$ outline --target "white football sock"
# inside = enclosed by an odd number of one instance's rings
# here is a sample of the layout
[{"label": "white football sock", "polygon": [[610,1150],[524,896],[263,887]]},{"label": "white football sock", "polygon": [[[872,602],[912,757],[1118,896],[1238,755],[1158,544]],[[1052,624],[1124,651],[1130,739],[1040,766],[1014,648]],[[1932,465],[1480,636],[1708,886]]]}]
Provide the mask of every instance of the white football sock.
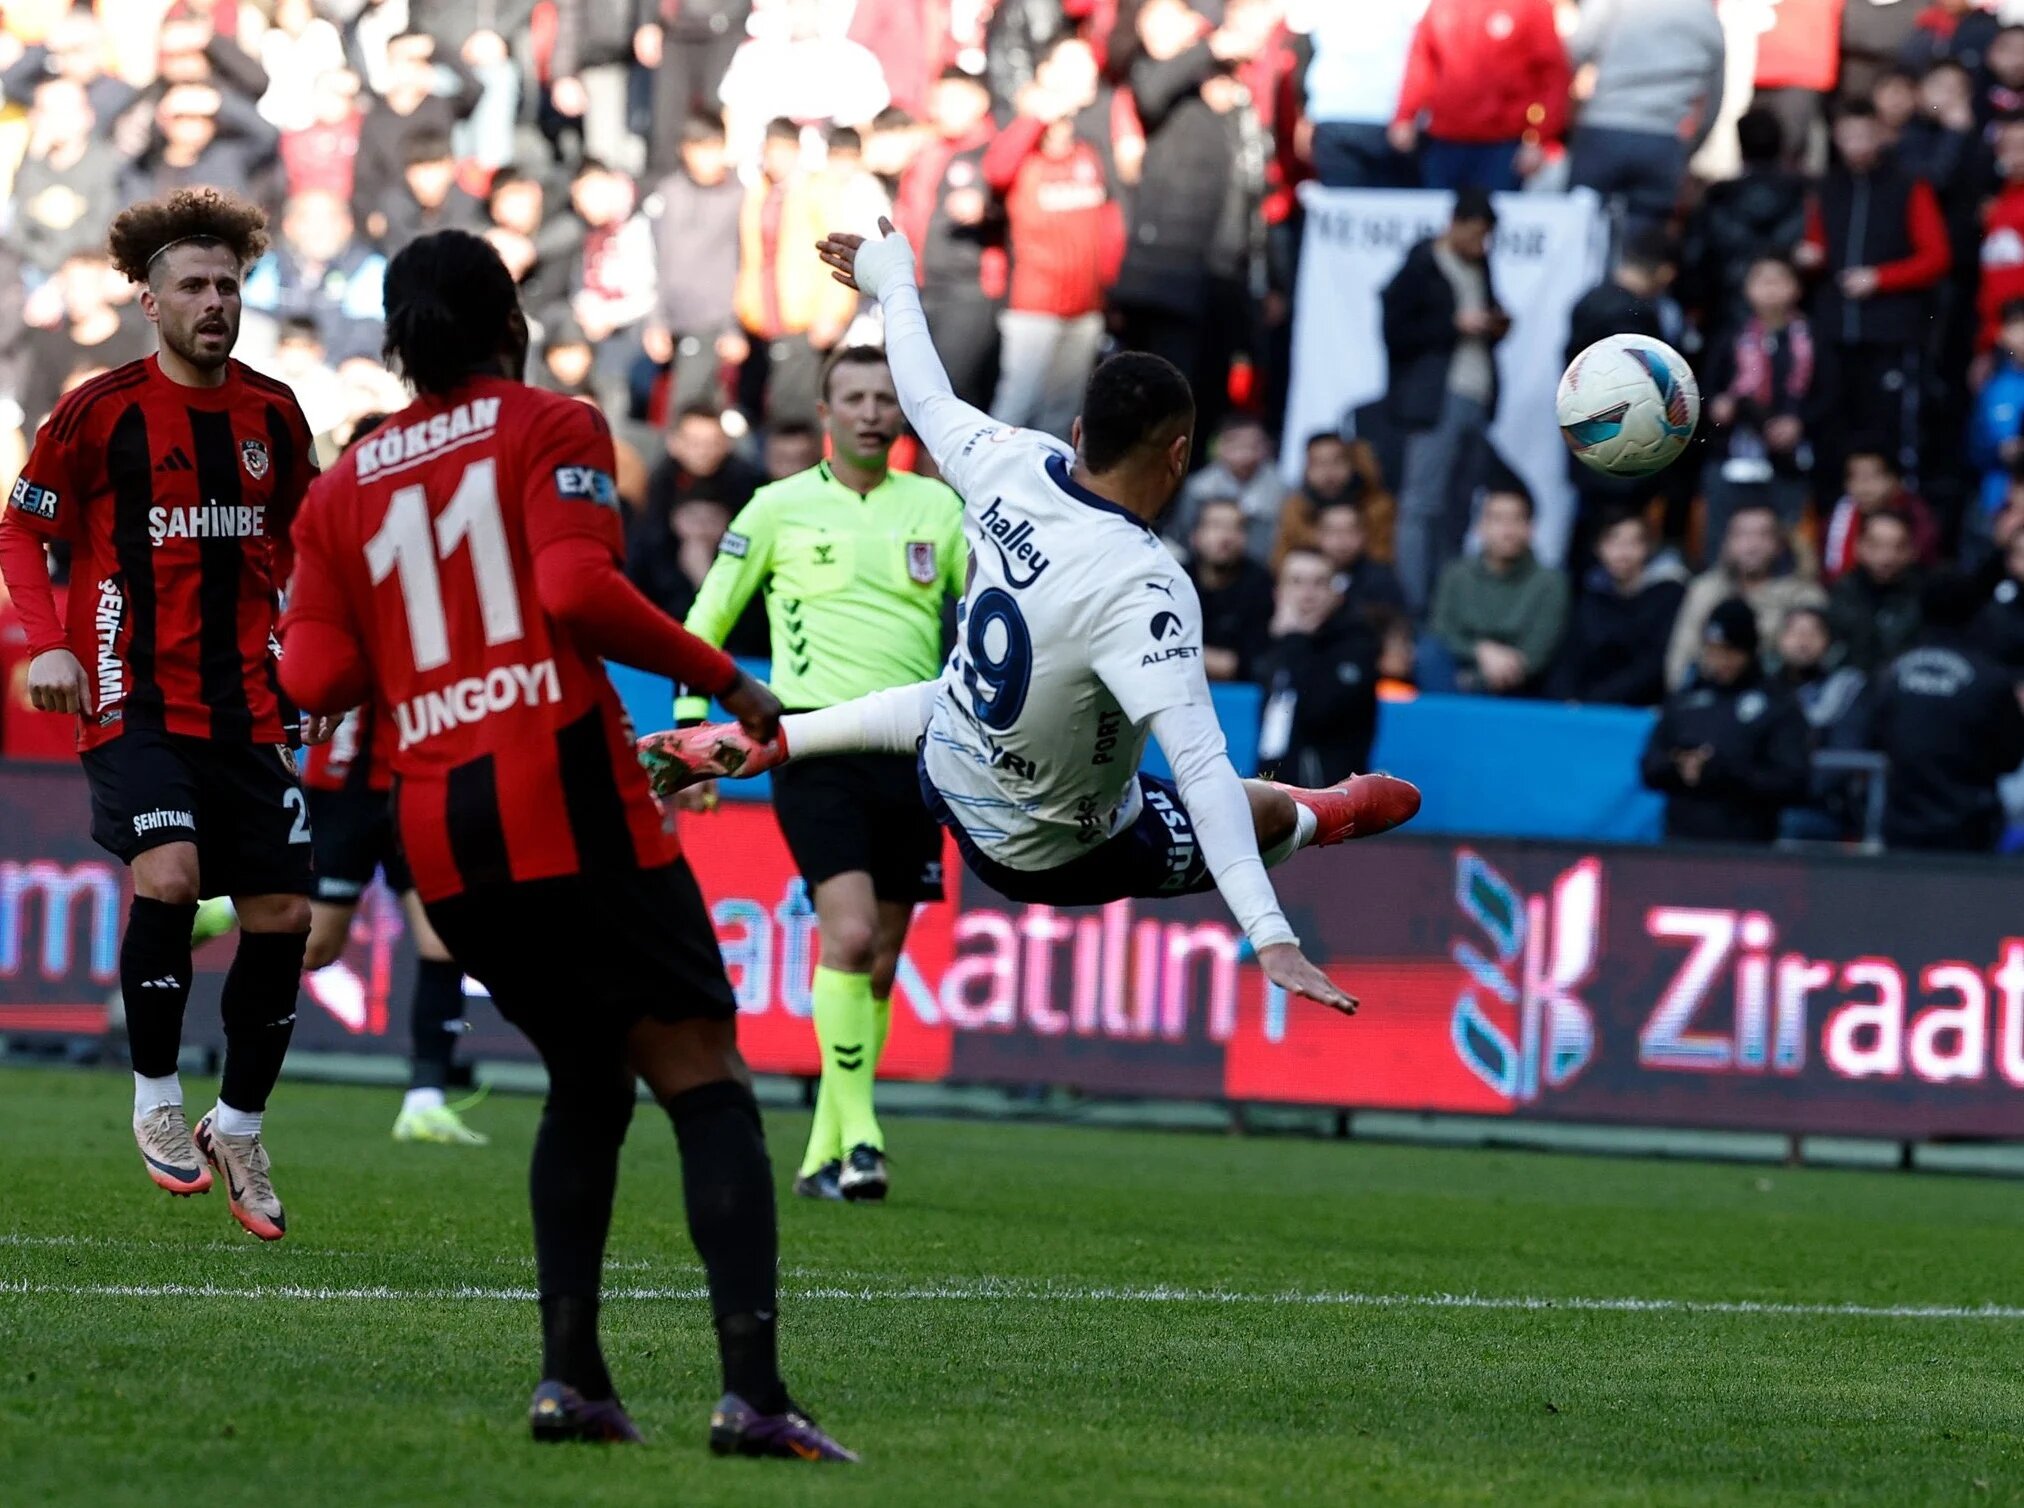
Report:
[{"label": "white football sock", "polygon": [[181,1106],[184,1101],[179,1075],[175,1073],[160,1078],[151,1078],[137,1073],[133,1076],[135,1089],[134,1118],[137,1123],[148,1113],[159,1106],[168,1105]]},{"label": "white football sock", "polygon": [[786,715],[780,722],[790,758],[849,753],[913,753],[927,727],[936,682],[930,681],[891,688],[816,711]]},{"label": "white football sock", "polygon": [[442,1108],[446,1104],[444,1091],[439,1088],[413,1088],[406,1092],[403,1104],[403,1112],[425,1112]]},{"label": "white football sock", "polygon": [[1268,869],[1283,863],[1312,841],[1318,831],[1318,819],[1311,809],[1295,800],[1296,822],[1294,831],[1288,837],[1261,854],[1261,859]]},{"label": "white football sock", "polygon": [[217,1104],[213,1121],[214,1128],[221,1134],[235,1136],[258,1135],[261,1131],[265,1112],[248,1112],[235,1109],[221,1100]]}]

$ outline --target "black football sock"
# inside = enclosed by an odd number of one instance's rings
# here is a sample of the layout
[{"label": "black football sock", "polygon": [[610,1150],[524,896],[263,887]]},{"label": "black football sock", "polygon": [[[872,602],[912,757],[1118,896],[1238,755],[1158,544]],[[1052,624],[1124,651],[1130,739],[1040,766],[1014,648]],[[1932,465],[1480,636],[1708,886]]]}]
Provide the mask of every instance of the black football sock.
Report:
[{"label": "black football sock", "polygon": [[292,1035],[308,934],[244,932],[223,986],[221,1010],[227,1045],[219,1097],[221,1103],[240,1112],[261,1113],[278,1078]]},{"label": "black football sock", "polygon": [[725,1386],[762,1412],[779,1412],[788,1402],[777,1361],[777,1226],[772,1174],[757,1103],[748,1087],[725,1079],[676,1094],[665,1105],[676,1131],[683,1167],[684,1195],[690,1233],[706,1269],[716,1322]]},{"label": "black football sock", "polygon": [[538,1128],[530,1170],[530,1191],[543,1328],[543,1377],[564,1382],[592,1400],[612,1397],[613,1387],[598,1341],[598,1314],[602,1264],[616,1187],[620,1151],[633,1108],[630,1096],[601,1100],[557,1099],[552,1092]]},{"label": "black football sock", "polygon": [[192,929],[198,908],[196,904],[169,903],[137,895],[132,900],[120,955],[120,977],[134,1073],[151,1079],[176,1075],[183,1021],[192,980]]},{"label": "black football sock", "polygon": [[451,961],[422,959],[418,963],[411,1004],[411,1089],[446,1089],[450,1081],[464,1003],[461,966]]}]

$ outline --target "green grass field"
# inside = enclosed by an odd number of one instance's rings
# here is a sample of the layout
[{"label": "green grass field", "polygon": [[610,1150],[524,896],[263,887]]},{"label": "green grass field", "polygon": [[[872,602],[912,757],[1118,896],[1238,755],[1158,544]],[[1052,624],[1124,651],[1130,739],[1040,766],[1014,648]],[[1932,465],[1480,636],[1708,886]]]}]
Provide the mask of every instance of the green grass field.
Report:
[{"label": "green grass field", "polygon": [[884,1209],[808,1205],[785,1197],[803,1120],[770,1119],[783,1199],[784,1341],[792,1386],[866,1462],[855,1469],[713,1459],[700,1444],[717,1383],[666,1120],[643,1105],[628,1150],[614,1235],[608,1345],[615,1376],[652,1443],[646,1449],[541,1448],[525,1439],[522,1410],[537,1373],[524,1171],[537,1103],[496,1096],[475,1117],[497,1140],[483,1152],[394,1146],[389,1092],[284,1084],[268,1133],[292,1234],[266,1249],[232,1225],[221,1193],[176,1202],[146,1183],[132,1149],[123,1075],[0,1071],[8,1169],[0,1199],[0,1504],[391,1505],[989,1505],[2024,1503],[2024,1309],[2024,1279],[2024,1197],[2001,1181],[916,1120],[893,1122],[897,1199]]}]

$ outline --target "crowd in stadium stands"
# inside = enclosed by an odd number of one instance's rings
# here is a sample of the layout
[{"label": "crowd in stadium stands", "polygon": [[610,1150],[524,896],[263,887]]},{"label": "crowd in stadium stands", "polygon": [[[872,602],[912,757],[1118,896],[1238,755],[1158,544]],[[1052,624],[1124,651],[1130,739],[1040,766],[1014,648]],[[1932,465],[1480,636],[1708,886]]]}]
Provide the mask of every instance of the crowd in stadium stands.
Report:
[{"label": "crowd in stadium stands", "polygon": [[[819,233],[891,216],[920,250],[924,304],[957,392],[1007,421],[1067,433],[1084,377],[1107,348],[1155,350],[1190,374],[1201,404],[1202,460],[1166,530],[1203,594],[1210,676],[1262,686],[1266,763],[1318,783],[1367,757],[1381,700],[1434,690],[1663,708],[1643,770],[1683,837],[1850,836],[1855,780],[1809,769],[1809,749],[1878,750],[1900,763],[1885,827],[1901,844],[1986,849],[2003,826],[1999,782],[2024,756],[2012,687],[2024,663],[2024,0],[315,0],[12,0],[0,13],[0,475],[11,476],[43,416],[65,389],[152,346],[134,299],[101,249],[109,215],[129,200],[195,182],[250,191],[274,212],[275,244],[246,280],[242,358],[292,384],[328,448],[404,396],[377,356],[386,259],[416,233],[456,225],[489,237],[519,282],[536,337],[533,380],[599,402],[618,424],[632,576],[669,612],[685,611],[730,519],[758,486],[815,462],[822,356],[877,329],[811,250]],[[1488,270],[1497,192],[1593,188],[1611,211],[1613,271],[1574,311],[1568,353],[1616,331],[1662,337],[1695,362],[1708,401],[1693,452],[1653,484],[1622,485],[1577,469],[1578,508],[1564,568],[1534,554],[1532,500],[1490,447],[1499,343],[1511,328]],[[1456,191],[1451,227],[1412,250],[1382,299],[1391,388],[1374,433],[1315,433],[1290,494],[1278,469],[1304,181]],[[0,726],[6,753],[67,744],[9,696]],[[730,647],[763,655],[765,623],[751,617]],[[22,670],[0,610],[0,670]]]}]

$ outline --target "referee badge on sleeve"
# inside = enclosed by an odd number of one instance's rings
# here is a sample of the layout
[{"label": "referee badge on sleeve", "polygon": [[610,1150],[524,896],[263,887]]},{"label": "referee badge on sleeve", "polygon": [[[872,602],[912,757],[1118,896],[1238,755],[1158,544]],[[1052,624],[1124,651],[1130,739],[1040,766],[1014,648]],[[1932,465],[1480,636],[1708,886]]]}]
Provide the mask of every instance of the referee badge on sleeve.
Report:
[{"label": "referee badge on sleeve", "polygon": [[924,586],[932,586],[939,578],[937,543],[933,541],[909,541],[907,545],[907,571],[911,580]]}]

